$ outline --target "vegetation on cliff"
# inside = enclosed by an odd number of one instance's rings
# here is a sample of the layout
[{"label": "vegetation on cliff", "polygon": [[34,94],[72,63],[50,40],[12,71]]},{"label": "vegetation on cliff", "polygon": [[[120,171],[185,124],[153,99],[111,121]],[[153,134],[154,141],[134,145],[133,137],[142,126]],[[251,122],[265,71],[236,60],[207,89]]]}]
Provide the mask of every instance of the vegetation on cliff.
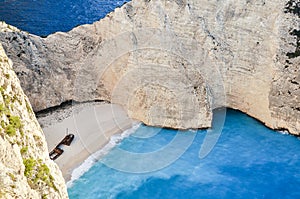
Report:
[{"label": "vegetation on cliff", "polygon": [[0,168],[1,172],[0,179],[0,198],[66,198],[67,196],[63,179],[57,166],[49,159],[46,143],[41,130],[27,98],[24,94],[19,84],[19,81],[11,68],[11,63],[4,52],[0,44],[0,122]]}]

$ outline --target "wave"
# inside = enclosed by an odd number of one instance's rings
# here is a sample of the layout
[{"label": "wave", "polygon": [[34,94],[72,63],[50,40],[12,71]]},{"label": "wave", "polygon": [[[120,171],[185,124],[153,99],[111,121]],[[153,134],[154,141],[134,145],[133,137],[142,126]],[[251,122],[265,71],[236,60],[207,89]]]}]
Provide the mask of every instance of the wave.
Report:
[{"label": "wave", "polygon": [[110,150],[120,143],[123,139],[127,137],[133,133],[138,129],[141,124],[142,123],[137,123],[139,124],[135,124],[132,128],[126,130],[120,134],[116,134],[112,136],[111,135],[110,141],[102,148],[98,151],[92,154],[80,165],[72,171],[71,178],[72,179],[67,182],[67,186],[68,188],[72,187],[73,183],[78,179],[86,172],[96,163],[98,162],[100,158],[101,158],[108,153],[109,153]]},{"label": "wave", "polygon": [[285,135],[289,135],[290,134],[288,130],[277,130],[278,133]]}]

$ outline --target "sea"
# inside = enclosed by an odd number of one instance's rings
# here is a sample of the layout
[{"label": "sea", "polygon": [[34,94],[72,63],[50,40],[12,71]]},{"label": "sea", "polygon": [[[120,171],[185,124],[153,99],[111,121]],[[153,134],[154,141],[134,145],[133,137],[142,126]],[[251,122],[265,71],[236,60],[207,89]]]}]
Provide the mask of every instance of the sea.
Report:
[{"label": "sea", "polygon": [[115,8],[120,7],[130,0],[0,0],[0,21],[4,21],[24,31],[41,36],[46,36],[55,32],[61,31],[64,32],[68,31],[77,26],[84,24],[90,24],[106,16],[110,12],[112,12]]},{"label": "sea", "polygon": [[[139,124],[119,135],[113,136],[109,144],[103,149],[93,154],[78,168],[73,173],[72,180],[67,183],[69,198],[74,199],[187,199],[210,198],[300,198],[300,139],[285,132],[271,130],[258,121],[239,111],[230,109],[214,110],[213,129],[180,131],[155,127],[150,127],[143,124]],[[57,31],[68,31],[79,25],[96,21],[102,18],[117,7],[122,5],[127,1],[105,0],[58,0],[54,1],[36,0],[0,0],[0,20],[4,21],[30,33],[42,36],[46,36]]]}]

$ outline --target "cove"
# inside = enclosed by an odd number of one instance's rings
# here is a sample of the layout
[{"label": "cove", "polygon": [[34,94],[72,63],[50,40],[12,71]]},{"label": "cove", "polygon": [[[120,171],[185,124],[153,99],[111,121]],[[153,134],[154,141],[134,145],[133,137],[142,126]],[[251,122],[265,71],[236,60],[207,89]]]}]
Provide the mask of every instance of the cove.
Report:
[{"label": "cove", "polygon": [[[163,129],[141,125],[133,134],[126,138],[101,159],[87,172],[77,180],[73,184],[68,190],[70,199],[81,198],[117,198],[121,199],[142,198],[162,198],[167,199],[178,198],[300,198],[300,159],[298,151],[300,150],[300,140],[296,137],[269,129],[256,120],[238,111],[229,109],[226,113],[225,123],[218,141],[209,154],[203,158],[199,158],[199,150],[204,140],[207,130],[180,132],[168,129]],[[160,150],[169,144],[178,133],[188,137],[193,137],[192,143],[184,153],[170,165],[156,171],[141,173],[126,172],[106,166],[105,158],[113,158],[118,165],[127,165],[131,168],[130,162],[118,159],[114,151],[122,150],[134,153],[149,153]],[[156,156],[151,163],[165,161],[165,157]],[[176,147],[173,152],[176,153]]]},{"label": "cove", "polygon": [[[293,136],[279,133],[267,128],[252,118],[238,111],[229,110],[219,139],[211,152],[203,158],[199,158],[199,152],[208,131],[202,130],[195,132],[178,132],[173,130],[150,127],[141,125],[137,131],[117,145],[112,151],[96,163],[92,168],[76,181],[68,190],[70,198],[170,198],[300,198],[300,159],[299,155],[300,143],[299,139]],[[6,0],[0,2],[1,20],[34,34],[45,36],[57,31],[67,31],[80,24],[91,23],[102,18],[116,7],[120,6],[126,1],[94,1],[86,0],[66,1]],[[192,143],[184,153],[171,164],[158,170],[147,173],[138,173],[123,172],[107,166],[103,160],[108,159],[120,165],[135,167],[129,162],[120,162],[115,151],[120,150],[145,154],[165,148],[178,134],[183,138],[192,138]],[[150,165],[165,161],[164,157],[157,156]],[[174,152],[178,148],[173,147]]]}]

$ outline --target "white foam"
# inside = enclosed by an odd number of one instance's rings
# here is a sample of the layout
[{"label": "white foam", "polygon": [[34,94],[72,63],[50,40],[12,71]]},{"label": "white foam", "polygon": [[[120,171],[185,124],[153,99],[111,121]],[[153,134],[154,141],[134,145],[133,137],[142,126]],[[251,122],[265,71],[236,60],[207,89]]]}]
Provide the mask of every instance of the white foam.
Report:
[{"label": "white foam", "polygon": [[96,152],[90,155],[80,166],[76,168],[72,171],[71,180],[67,182],[67,187],[70,188],[73,184],[74,181],[78,179],[94,165],[99,159],[105,155],[114,147],[118,144],[125,138],[129,136],[129,135],[133,133],[137,130],[141,123],[138,123],[131,128],[126,130],[120,134],[116,134],[111,137],[109,143],[106,144],[103,148]]},{"label": "white foam", "polygon": [[279,130],[276,132],[280,132],[279,133],[284,135],[288,135],[290,133],[286,130]]}]

